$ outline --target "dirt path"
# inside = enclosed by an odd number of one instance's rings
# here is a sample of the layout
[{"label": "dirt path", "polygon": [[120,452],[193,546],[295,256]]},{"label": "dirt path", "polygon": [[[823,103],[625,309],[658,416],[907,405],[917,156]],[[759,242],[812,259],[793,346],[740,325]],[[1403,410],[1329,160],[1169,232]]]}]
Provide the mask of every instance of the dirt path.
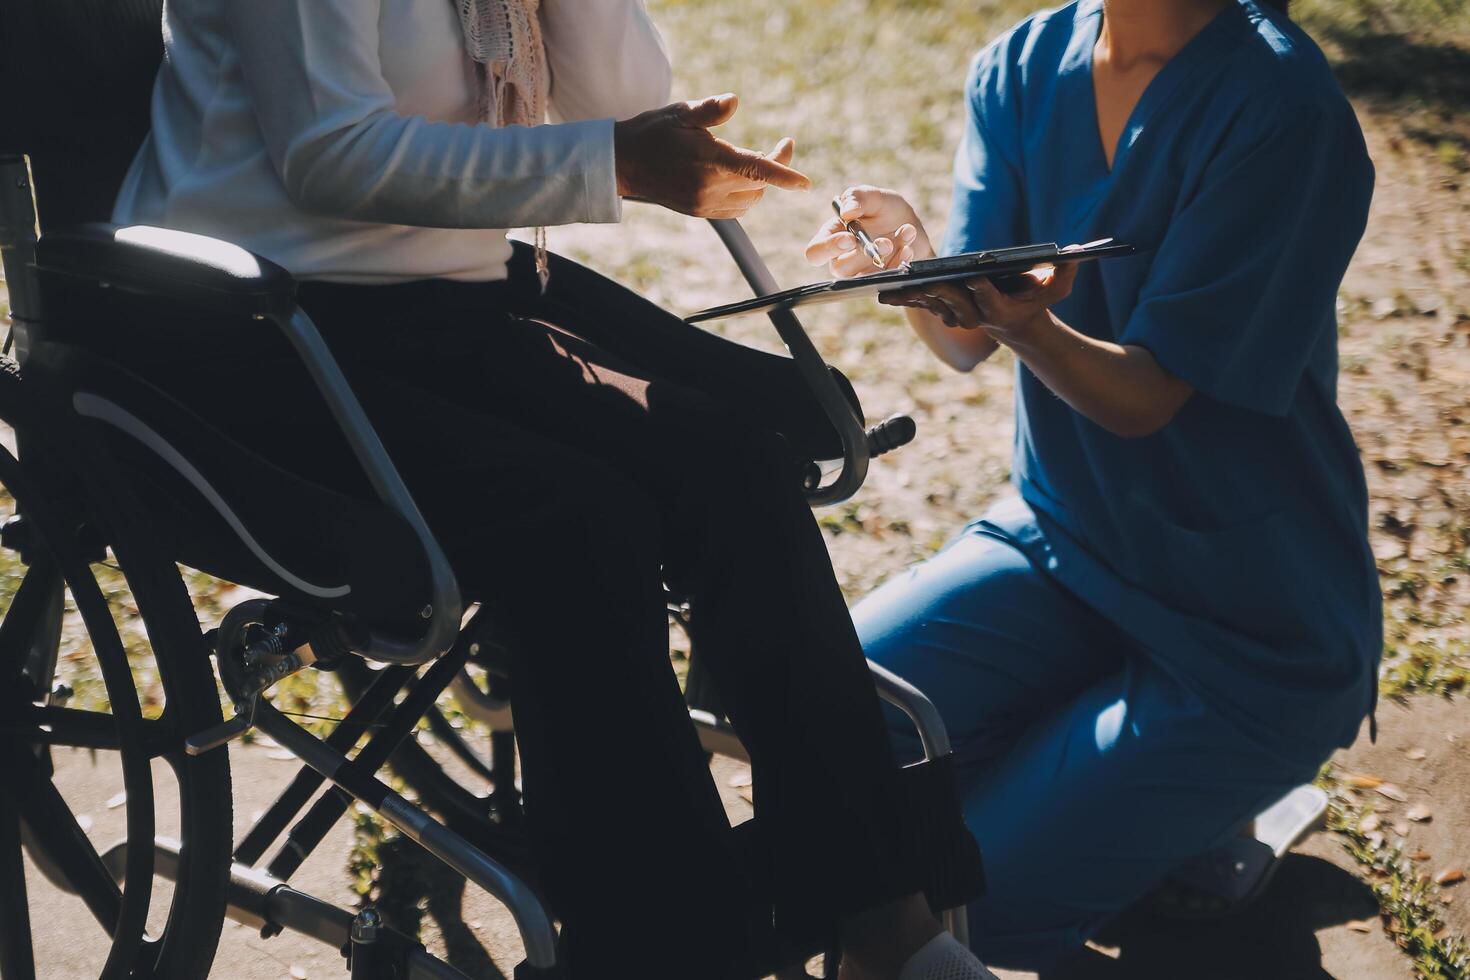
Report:
[{"label": "dirt path", "polygon": [[[1401,980],[1412,975],[1407,959],[1385,934],[1372,893],[1359,877],[1361,870],[1333,834],[1318,834],[1284,863],[1265,899],[1234,918],[1203,924],[1168,923],[1141,916],[1127,917],[1082,957],[1041,980],[1177,980],[1185,976],[1198,980]],[[1380,798],[1384,823],[1407,823],[1407,847],[1431,855],[1426,868],[1470,867],[1470,815],[1460,803],[1470,779],[1470,714],[1457,702],[1421,699],[1412,710],[1389,704],[1380,712],[1380,743],[1371,746],[1365,737],[1336,760],[1344,771],[1392,779],[1409,797],[1407,804]],[[426,917],[425,943],[440,956],[454,948],[456,960],[475,977],[507,976],[522,956],[513,923],[505,910],[484,894],[468,888],[457,917]],[[221,980],[295,980],[343,977],[342,960],[336,951],[288,933],[265,941],[249,928],[229,922],[225,927],[213,976]],[[56,951],[46,975],[59,980],[95,976],[94,947],[66,940],[86,914],[75,901],[48,888],[33,870],[30,879],[38,947]],[[104,756],[72,750],[58,756],[61,788],[80,814],[93,821],[93,837],[108,841],[120,831],[121,810],[107,807],[121,783]],[[259,745],[232,747],[237,834],[270,802],[296,768],[279,750]],[[345,820],[291,881],[298,888],[349,907],[355,898],[346,866],[352,838]],[[750,816],[744,766],[720,759],[713,772],[733,822]],[[1447,891],[1446,916],[1453,928],[1470,932],[1470,892]],[[1432,812],[1428,822],[1406,821],[1405,812],[1421,805]],[[177,818],[167,807],[160,811],[160,827],[166,834]],[[1033,980],[1034,974],[1001,971],[1002,980]]]}]

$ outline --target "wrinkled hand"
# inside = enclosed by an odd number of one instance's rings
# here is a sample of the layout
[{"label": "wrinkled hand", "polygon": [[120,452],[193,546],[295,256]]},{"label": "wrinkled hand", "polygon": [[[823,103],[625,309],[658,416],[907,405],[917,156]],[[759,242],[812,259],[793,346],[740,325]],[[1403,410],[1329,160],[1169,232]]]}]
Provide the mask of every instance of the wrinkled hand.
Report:
[{"label": "wrinkled hand", "polygon": [[795,145],[789,137],[781,140],[769,155],[735,146],[708,131],[732,118],[739,100],[732,93],[696,101],[676,103],[615,123],[617,189],[620,196],[643,199],[686,214],[707,218],[739,218],[760,200],[768,185],[798,191],[810,188],[807,176],[790,167]]},{"label": "wrinkled hand", "polygon": [[936,284],[880,294],[879,302],[885,305],[921,308],[935,314],[948,326],[965,329],[984,328],[995,340],[1005,343],[1021,340],[1048,319],[1049,308],[1069,296],[1076,274],[1076,264],[1069,263],[1057,266],[1048,274],[1038,272],[1027,274],[1036,284],[1016,293],[1003,293],[987,278]]},{"label": "wrinkled hand", "polygon": [[[913,259],[932,257],[933,250],[923,226],[912,207],[898,192],[865,185],[845,189],[838,199],[842,209],[841,220],[834,216],[821,226],[806,248],[806,258],[814,265],[826,265],[834,278],[849,278],[897,268]],[[843,222],[857,220],[874,240],[884,261],[883,269],[878,268],[860,248],[856,237],[847,231]]]}]

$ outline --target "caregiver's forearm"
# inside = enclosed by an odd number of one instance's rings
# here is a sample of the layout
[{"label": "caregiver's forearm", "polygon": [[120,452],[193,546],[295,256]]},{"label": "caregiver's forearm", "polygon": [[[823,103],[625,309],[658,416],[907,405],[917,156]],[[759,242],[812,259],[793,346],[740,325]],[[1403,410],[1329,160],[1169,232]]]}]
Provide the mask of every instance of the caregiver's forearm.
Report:
[{"label": "caregiver's forearm", "polygon": [[1049,311],[1043,311],[1033,327],[1007,335],[1005,342],[1040,381],[1082,415],[1116,435],[1125,438],[1138,438],[1153,434],[1167,425],[1193,394],[1191,386],[1164,370],[1146,348],[1103,341],[1078,333]]},{"label": "caregiver's forearm", "polygon": [[968,372],[985,360],[998,349],[999,345],[983,328],[966,329],[949,327],[934,313],[915,307],[908,307],[905,311],[912,329],[932,352],[949,367],[962,372]]}]

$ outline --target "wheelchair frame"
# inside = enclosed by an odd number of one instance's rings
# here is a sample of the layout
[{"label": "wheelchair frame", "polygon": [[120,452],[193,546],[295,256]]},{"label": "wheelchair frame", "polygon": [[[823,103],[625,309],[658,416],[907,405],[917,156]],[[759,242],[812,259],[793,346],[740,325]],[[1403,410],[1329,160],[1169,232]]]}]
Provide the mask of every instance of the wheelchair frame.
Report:
[{"label": "wheelchair frame", "polygon": [[[227,888],[228,915],[272,934],[288,929],[354,953],[349,958],[352,977],[463,977],[460,972],[388,929],[371,907],[355,915],[294,889],[287,881],[354,799],[506,905],[516,921],[527,956],[515,977],[557,976],[556,933],[546,909],[525,879],[388,787],[376,774],[441,694],[452,687],[463,695],[467,714],[488,723],[504,747],[509,715],[491,699],[470,697],[477,688],[464,669],[477,650],[472,635],[476,620],[461,629],[463,606],[452,570],[357,399],[310,318],[292,302],[290,309],[260,309],[252,316],[282,332],[308,371],[381,503],[406,522],[428,562],[431,599],[421,612],[425,632],[415,640],[373,631],[364,635],[339,628],[334,645],[342,652],[386,664],[326,739],[318,739],[273,707],[264,695],[273,683],[313,662],[301,644],[321,637],[321,623],[274,599],[247,600],[228,612],[216,633],[220,680],[234,705],[234,718],[185,740],[188,754],[208,753],[254,726],[303,761],[304,766],[236,847]],[[797,318],[790,309],[776,309],[768,316],[840,437],[844,452],[841,470],[829,484],[806,487],[812,505],[845,501],[864,483],[870,458],[912,439],[913,423],[899,416],[866,431]],[[10,290],[15,348],[22,365],[46,333],[37,277],[36,222],[26,161],[14,154],[0,156],[0,250]],[[110,248],[142,260],[153,256],[189,268],[204,253],[243,269],[242,282],[262,261],[231,244],[161,229],[114,229]],[[870,662],[879,696],[902,709],[917,727],[928,760],[949,754],[949,740],[934,704],[916,688]],[[148,273],[142,262],[104,276],[92,269],[64,265],[39,267],[153,297],[209,305],[210,297]],[[748,283],[759,293],[776,289],[774,279],[743,229],[732,219],[711,222]],[[695,703],[689,714],[709,752],[745,759],[744,748],[718,713]],[[160,839],[155,842],[155,873],[172,878],[179,871],[180,845]],[[944,913],[946,926],[964,942],[967,922],[962,908]],[[124,843],[102,856],[115,875],[122,866]],[[256,866],[289,824],[288,838],[264,868]],[[378,726],[353,758],[345,754],[374,724]],[[324,794],[302,815],[316,790],[329,781],[337,791]],[[106,423],[122,425],[103,410],[82,411]],[[55,649],[42,669],[55,672]],[[395,705],[394,698],[412,683],[405,698]],[[230,651],[244,649],[237,663]]]}]

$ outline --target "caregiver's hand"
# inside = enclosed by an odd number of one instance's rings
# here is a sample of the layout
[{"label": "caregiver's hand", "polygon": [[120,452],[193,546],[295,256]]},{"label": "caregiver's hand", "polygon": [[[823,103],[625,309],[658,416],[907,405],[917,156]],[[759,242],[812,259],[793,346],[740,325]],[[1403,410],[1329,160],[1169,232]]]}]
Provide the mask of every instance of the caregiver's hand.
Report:
[{"label": "caregiver's hand", "polygon": [[826,265],[834,278],[849,278],[881,271],[860,249],[856,238],[845,229],[844,221],[857,220],[872,238],[885,262],[883,269],[894,269],[909,261],[933,256],[933,250],[922,224],[911,205],[898,192],[866,185],[848,187],[837,197],[842,210],[841,220],[834,216],[822,225],[806,247],[806,258],[814,265]]},{"label": "caregiver's hand", "polygon": [[1036,278],[1034,285],[1018,293],[1002,293],[988,278],[978,278],[960,283],[942,283],[883,294],[878,298],[881,304],[923,309],[936,314],[947,326],[968,329],[983,327],[994,340],[1009,345],[1024,340],[1027,335],[1050,326],[1049,308],[1069,296],[1076,274],[1076,264],[1059,265],[1047,276]]},{"label": "caregiver's hand", "polygon": [[988,278],[978,278],[964,283],[989,333],[997,340],[1008,345],[1024,340],[1027,335],[1052,326],[1049,308],[1065,299],[1070,293],[1076,278],[1077,266],[1074,262],[1056,266],[1050,275],[1028,274],[1027,279],[1034,277],[1035,284],[1019,293],[1002,293]]},{"label": "caregiver's hand", "polygon": [[614,133],[618,195],[646,200],[683,213],[706,218],[738,218],[760,200],[767,186],[796,190],[810,189],[809,178],[789,166],[794,153],[794,141],[783,138],[768,155],[735,146],[708,131],[732,118],[739,100],[732,93],[695,101],[676,103],[616,123]]}]

